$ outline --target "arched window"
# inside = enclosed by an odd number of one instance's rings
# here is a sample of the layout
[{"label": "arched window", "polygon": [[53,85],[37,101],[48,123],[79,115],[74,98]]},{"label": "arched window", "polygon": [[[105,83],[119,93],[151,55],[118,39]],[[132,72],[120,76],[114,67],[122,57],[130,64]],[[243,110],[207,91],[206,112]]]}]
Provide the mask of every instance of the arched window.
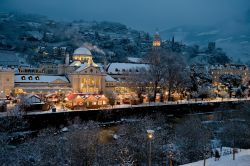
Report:
[{"label": "arched window", "polygon": [[22,80],[26,80],[26,77],[24,76],[21,77]]},{"label": "arched window", "polygon": [[32,76],[28,76],[30,77],[27,79],[32,80]]}]

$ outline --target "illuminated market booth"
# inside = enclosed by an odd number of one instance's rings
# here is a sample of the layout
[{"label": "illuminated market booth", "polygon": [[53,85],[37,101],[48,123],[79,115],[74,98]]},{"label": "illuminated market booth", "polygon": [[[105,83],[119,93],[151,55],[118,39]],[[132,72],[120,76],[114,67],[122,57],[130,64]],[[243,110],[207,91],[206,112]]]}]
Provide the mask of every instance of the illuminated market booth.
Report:
[{"label": "illuminated market booth", "polygon": [[108,98],[103,95],[91,94],[75,93],[71,93],[67,95],[65,99],[66,103],[66,107],[70,108],[71,109],[76,109],[93,108],[97,108],[104,107],[108,105]]}]

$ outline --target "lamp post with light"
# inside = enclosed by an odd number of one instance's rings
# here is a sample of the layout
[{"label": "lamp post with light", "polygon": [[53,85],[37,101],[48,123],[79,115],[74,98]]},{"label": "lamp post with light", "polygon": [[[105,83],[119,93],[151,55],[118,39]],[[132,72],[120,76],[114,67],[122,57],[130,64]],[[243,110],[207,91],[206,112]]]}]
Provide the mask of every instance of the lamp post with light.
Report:
[{"label": "lamp post with light", "polygon": [[154,138],[154,130],[147,130],[147,136],[149,143],[149,155],[148,162],[148,166],[151,166],[152,165],[152,161],[151,156],[152,146],[151,148],[152,141]]},{"label": "lamp post with light", "polygon": [[168,154],[170,161],[170,166],[173,166],[173,160],[172,162],[173,156],[173,152],[171,151],[169,151]]},{"label": "lamp post with light", "polygon": [[[172,166],[173,166],[173,162],[174,152],[175,151],[174,146],[173,144],[168,144],[167,147],[168,145],[167,153],[167,157],[166,155],[167,159],[169,159],[169,165]],[[168,161],[166,162],[167,164],[168,162]]]}]

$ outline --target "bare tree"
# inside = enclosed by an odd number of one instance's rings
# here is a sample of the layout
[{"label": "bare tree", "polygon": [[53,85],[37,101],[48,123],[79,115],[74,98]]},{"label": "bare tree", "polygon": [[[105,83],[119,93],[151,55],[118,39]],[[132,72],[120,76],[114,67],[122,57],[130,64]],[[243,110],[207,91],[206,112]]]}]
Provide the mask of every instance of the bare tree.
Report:
[{"label": "bare tree", "polygon": [[149,64],[149,68],[147,72],[147,76],[143,78],[148,80],[146,81],[149,81],[150,85],[152,85],[153,89],[153,100],[157,99],[156,98],[156,95],[159,91],[159,89],[158,89],[162,84],[167,71],[166,64],[166,59],[165,52],[164,52],[161,50],[152,50],[145,59],[145,61]]},{"label": "bare tree", "polygon": [[184,76],[186,76],[189,74],[184,74],[186,65],[185,64],[183,59],[181,55],[173,52],[169,52],[162,50],[152,50],[145,59],[145,62],[149,64],[149,68],[147,70],[146,74],[143,75],[143,79],[149,82],[149,85],[152,85],[154,101],[156,97],[156,94],[161,92],[165,89],[169,90],[168,91],[168,98],[170,101],[172,92],[176,90],[182,86],[186,85],[187,82]]},{"label": "bare tree", "polygon": [[170,52],[169,52],[165,55],[166,57],[166,63],[165,61],[166,72],[164,78],[164,80],[165,86],[168,91],[168,100],[171,100],[171,95],[174,91],[178,91],[178,90],[182,93],[184,90],[189,88],[190,78],[190,74],[187,69],[186,66],[186,65],[181,55],[176,53]]},{"label": "bare tree", "polygon": [[128,149],[129,148],[125,148],[120,150],[119,158],[121,166],[133,166],[135,165],[135,161],[133,157],[133,154],[130,153]]}]

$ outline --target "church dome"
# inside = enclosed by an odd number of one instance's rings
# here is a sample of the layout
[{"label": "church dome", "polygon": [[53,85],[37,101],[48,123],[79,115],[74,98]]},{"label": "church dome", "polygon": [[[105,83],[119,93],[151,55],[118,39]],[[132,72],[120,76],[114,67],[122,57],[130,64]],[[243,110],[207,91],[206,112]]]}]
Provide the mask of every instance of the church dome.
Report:
[{"label": "church dome", "polygon": [[79,47],[81,48],[76,49],[73,54],[74,55],[87,55],[92,56],[92,55],[89,49],[88,49],[84,47]]}]

